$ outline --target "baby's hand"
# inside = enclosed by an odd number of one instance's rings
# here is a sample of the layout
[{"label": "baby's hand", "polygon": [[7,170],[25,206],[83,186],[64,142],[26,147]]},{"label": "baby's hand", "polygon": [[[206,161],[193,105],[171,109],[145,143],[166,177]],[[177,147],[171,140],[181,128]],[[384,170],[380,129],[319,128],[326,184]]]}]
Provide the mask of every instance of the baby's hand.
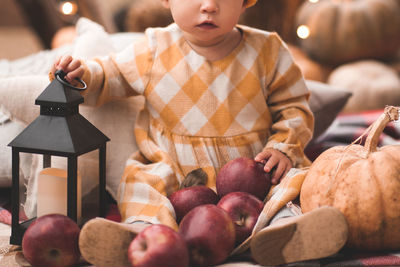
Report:
[{"label": "baby's hand", "polygon": [[281,180],[292,167],[292,163],[290,159],[283,153],[278,150],[270,148],[264,149],[264,150],[255,156],[255,161],[265,164],[264,169],[269,174],[273,169],[271,176],[271,184],[278,184]]},{"label": "baby's hand", "polygon": [[58,58],[55,62],[50,71],[50,75],[54,77],[54,73],[58,70],[62,70],[66,73],[65,80],[72,84],[76,84],[76,78],[82,78],[84,73],[84,69],[82,67],[81,61],[77,59],[73,59],[70,55],[66,55]]}]

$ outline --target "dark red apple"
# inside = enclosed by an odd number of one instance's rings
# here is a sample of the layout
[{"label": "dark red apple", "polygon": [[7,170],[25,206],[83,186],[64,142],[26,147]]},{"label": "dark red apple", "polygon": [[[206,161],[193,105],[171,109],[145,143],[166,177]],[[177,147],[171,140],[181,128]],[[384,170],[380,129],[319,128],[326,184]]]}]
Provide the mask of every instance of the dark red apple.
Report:
[{"label": "dark red apple", "polygon": [[176,219],[179,224],[182,219],[189,211],[198,206],[206,204],[217,204],[219,198],[215,191],[206,186],[200,185],[198,186],[194,186],[181,189],[173,193],[169,197],[170,201],[174,208],[176,215]]},{"label": "dark red apple", "polygon": [[221,208],[211,204],[205,204],[197,207],[190,211],[182,220],[179,226],[179,232],[185,240],[189,250],[190,266],[212,266],[224,262],[228,257],[234,248],[235,242],[235,227],[228,213]]},{"label": "dark red apple", "polygon": [[233,192],[226,195],[218,202],[217,206],[225,210],[231,217],[235,225],[236,235],[236,245],[240,244],[250,236],[259,216],[263,208],[263,202],[253,195],[246,192]]},{"label": "dark red apple", "polygon": [[78,243],[80,229],[75,221],[64,215],[58,214],[48,214],[40,217],[30,224],[23,237],[22,244],[23,255],[30,264],[34,267],[63,267],[76,265],[80,258],[80,253]]},{"label": "dark red apple", "polygon": [[270,174],[264,171],[264,165],[250,158],[241,157],[230,161],[223,166],[218,173],[216,180],[216,188],[218,194],[221,198],[231,192],[246,192],[256,196],[258,198],[263,201],[267,194],[271,186]]},{"label": "dark red apple", "polygon": [[161,266],[166,267],[185,267],[189,266],[189,256],[188,249],[184,240],[178,232],[167,226],[159,224],[160,225],[152,225],[146,228],[135,237],[128,248],[128,258],[132,267],[157,267]]}]

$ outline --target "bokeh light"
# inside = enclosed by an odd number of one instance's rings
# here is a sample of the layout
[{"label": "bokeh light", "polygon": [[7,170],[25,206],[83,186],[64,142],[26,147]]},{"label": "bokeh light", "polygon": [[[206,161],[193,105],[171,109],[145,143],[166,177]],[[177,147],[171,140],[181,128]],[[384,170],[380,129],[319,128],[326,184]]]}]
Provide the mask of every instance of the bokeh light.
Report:
[{"label": "bokeh light", "polygon": [[77,10],[77,6],[75,2],[69,1],[62,1],[60,5],[60,10],[62,14],[67,15],[72,15],[76,14]]},{"label": "bokeh light", "polygon": [[309,28],[305,25],[300,25],[297,29],[297,36],[302,39],[307,39],[309,37],[310,33],[310,32]]}]

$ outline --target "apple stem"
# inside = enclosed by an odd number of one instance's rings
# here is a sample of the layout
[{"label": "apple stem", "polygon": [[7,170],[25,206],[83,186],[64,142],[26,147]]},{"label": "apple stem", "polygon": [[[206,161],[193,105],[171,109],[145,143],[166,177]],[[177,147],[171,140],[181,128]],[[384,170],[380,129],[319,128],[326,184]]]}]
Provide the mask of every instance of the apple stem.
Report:
[{"label": "apple stem", "polygon": [[247,218],[243,215],[241,215],[239,219],[240,220],[236,220],[235,223],[236,224],[239,226],[243,226],[245,223],[245,219]]},{"label": "apple stem", "polygon": [[142,249],[144,252],[147,248],[147,244],[146,241],[144,241],[140,243]]},{"label": "apple stem", "polygon": [[192,262],[195,263],[200,266],[203,266],[205,261],[205,257],[202,255],[206,255],[209,253],[207,253],[200,248],[191,248],[190,252],[190,257]]}]

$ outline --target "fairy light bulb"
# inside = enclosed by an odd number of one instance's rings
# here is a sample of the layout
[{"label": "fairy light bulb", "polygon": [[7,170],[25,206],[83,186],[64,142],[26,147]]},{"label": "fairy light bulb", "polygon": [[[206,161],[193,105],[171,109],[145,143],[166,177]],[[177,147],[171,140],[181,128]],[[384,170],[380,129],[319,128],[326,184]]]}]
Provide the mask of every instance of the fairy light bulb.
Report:
[{"label": "fairy light bulb", "polygon": [[75,2],[69,1],[65,1],[60,4],[60,10],[62,14],[67,15],[72,15],[76,14],[77,10],[77,6]]},{"label": "fairy light bulb", "polygon": [[315,3],[319,2],[319,0],[307,0],[311,3]]},{"label": "fairy light bulb", "polygon": [[309,37],[310,33],[310,32],[309,28],[305,25],[300,25],[297,29],[297,36],[302,39],[307,39]]}]

